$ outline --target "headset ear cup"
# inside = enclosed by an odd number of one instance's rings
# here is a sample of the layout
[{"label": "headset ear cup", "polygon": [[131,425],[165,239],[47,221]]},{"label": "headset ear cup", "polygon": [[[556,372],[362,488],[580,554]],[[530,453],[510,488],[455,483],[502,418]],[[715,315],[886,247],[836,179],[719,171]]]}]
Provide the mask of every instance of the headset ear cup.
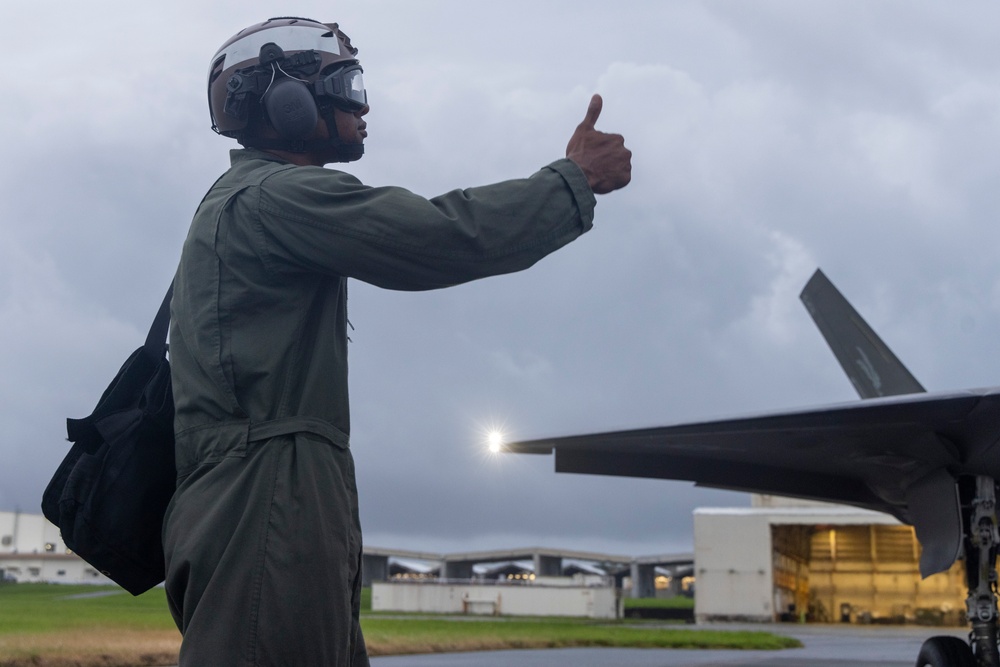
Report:
[{"label": "headset ear cup", "polygon": [[310,137],[316,128],[319,116],[317,105],[306,84],[295,79],[283,78],[273,83],[262,99],[263,106],[272,125],[281,137],[285,139],[299,140]]}]

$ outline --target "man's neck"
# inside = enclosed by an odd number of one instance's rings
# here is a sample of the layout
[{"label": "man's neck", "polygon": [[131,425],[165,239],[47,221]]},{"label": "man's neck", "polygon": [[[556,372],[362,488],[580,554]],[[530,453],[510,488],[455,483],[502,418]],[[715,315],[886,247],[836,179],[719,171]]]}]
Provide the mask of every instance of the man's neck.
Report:
[{"label": "man's neck", "polygon": [[295,165],[300,166],[316,166],[321,167],[327,164],[318,155],[311,153],[298,153],[294,152],[270,149],[267,149],[263,151]]}]

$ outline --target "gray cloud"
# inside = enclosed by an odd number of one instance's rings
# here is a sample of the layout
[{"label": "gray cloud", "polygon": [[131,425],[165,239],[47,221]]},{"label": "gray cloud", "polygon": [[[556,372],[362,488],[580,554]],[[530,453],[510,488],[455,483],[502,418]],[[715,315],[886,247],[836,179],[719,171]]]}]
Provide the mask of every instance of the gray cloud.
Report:
[{"label": "gray cloud", "polygon": [[[995,72],[997,8],[984,0],[957,12],[930,2],[634,2],[624,6],[564,0],[472,6],[453,0],[420,3],[377,0],[329,14],[329,6],[309,1],[294,11],[341,23],[360,49],[372,103],[368,156],[349,169],[369,184],[399,184],[425,195],[527,174],[560,155],[592,92],[606,96],[600,128],[624,133],[636,159],[633,185],[600,200],[594,231],[526,272],[428,294],[399,294],[351,284],[353,437],[367,540],[434,551],[529,543],[633,553],[691,548],[691,510],[698,505],[746,503],[746,497],[674,482],[554,475],[549,458],[485,457],[482,431],[492,422],[523,438],[658,424],[852,399],[852,391],[796,298],[814,267],[821,265],[929,389],[990,385],[1000,376],[992,335],[1000,323],[1000,286],[996,270],[1000,80]],[[202,194],[226,164],[230,143],[209,132],[203,87],[208,58],[229,35],[276,10],[260,2],[245,3],[237,10],[182,1],[165,8],[102,0],[84,7],[61,1],[12,10],[3,37],[25,65],[3,71],[6,162],[0,168],[0,347],[0,411],[5,427],[0,446],[0,506],[32,510],[63,452],[63,419],[87,414],[124,357],[138,345],[173,271],[191,214]],[[33,20],[41,12],[61,16],[61,25]]]}]

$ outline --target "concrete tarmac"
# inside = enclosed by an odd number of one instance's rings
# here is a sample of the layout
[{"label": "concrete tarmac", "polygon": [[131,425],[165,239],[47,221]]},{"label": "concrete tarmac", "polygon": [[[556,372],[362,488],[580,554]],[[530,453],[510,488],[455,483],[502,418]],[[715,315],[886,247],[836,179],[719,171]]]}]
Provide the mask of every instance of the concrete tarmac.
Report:
[{"label": "concrete tarmac", "polygon": [[776,667],[914,667],[922,641],[934,635],[949,635],[967,638],[968,631],[961,628],[837,625],[714,625],[708,626],[686,626],[699,628],[767,631],[799,639],[805,647],[773,651],[643,649],[608,649],[592,648],[526,650],[383,657],[370,659],[372,667],[507,667],[514,665],[521,667]]}]

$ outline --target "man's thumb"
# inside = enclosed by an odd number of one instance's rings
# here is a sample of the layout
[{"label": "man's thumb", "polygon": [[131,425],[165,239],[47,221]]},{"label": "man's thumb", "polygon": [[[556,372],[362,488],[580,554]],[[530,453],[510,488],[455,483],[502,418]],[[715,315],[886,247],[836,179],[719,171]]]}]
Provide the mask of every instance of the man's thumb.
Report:
[{"label": "man's thumb", "polygon": [[600,95],[594,94],[591,99],[584,120],[581,122],[580,127],[591,130],[595,129],[596,122],[602,110],[603,101]]}]

